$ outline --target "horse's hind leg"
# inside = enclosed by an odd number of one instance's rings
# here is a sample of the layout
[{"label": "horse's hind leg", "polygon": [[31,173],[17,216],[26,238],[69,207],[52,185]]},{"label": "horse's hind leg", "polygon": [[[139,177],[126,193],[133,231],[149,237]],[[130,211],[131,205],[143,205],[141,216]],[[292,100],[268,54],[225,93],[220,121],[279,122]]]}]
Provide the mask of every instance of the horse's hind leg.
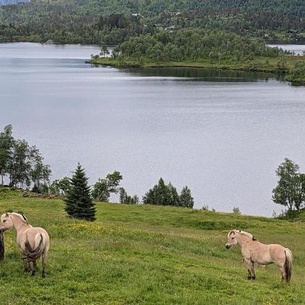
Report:
[{"label": "horse's hind leg", "polygon": [[37,264],[37,260],[34,259],[32,262],[33,266],[32,274],[30,275],[34,276],[36,273],[38,269]]},{"label": "horse's hind leg", "polygon": [[45,278],[45,270],[47,258],[47,252],[44,252],[42,255],[42,278]]},{"label": "horse's hind leg", "polygon": [[27,258],[23,258],[24,270],[24,272],[30,272],[31,270],[30,264]]},{"label": "horse's hind leg", "polygon": [[283,280],[287,279],[286,278],[285,268],[282,266],[278,266],[281,274],[281,279]]}]

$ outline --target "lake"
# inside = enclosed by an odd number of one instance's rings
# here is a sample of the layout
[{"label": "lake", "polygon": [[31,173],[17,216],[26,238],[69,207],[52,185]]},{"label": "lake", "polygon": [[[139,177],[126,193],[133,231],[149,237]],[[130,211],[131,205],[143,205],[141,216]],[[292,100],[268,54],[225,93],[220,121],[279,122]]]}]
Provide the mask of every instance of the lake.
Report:
[{"label": "lake", "polygon": [[[237,206],[242,214],[259,215],[271,217],[274,211],[278,214],[284,208],[271,202],[272,190],[277,184],[276,170],[286,157],[298,164],[301,171],[305,171],[305,87],[294,87],[269,75],[237,72],[233,73],[195,69],[167,69],[121,70],[109,67],[94,67],[85,63],[91,54],[98,54],[101,48],[94,46],[63,46],[22,43],[0,44],[0,113],[1,131],[6,124],[13,124],[13,136],[18,139],[26,139],[30,145],[36,145],[52,170],[52,180],[72,175],[79,161],[85,169],[91,185],[116,169],[124,176],[121,184],[129,195],[137,194],[140,198],[162,178],[167,183],[171,182],[180,192],[184,185],[191,189],[197,210],[204,207],[230,213]],[[114,196],[113,201],[118,201],[118,196]]]}]

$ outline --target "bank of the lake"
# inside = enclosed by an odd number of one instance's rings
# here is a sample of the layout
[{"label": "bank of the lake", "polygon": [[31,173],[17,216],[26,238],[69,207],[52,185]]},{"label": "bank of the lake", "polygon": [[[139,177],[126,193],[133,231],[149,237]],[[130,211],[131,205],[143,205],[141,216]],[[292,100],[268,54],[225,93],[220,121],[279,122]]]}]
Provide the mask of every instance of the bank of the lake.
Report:
[{"label": "bank of the lake", "polygon": [[173,67],[196,68],[203,68],[225,70],[250,71],[277,74],[282,74],[289,83],[293,84],[305,85],[305,56],[297,55],[298,56],[290,55],[287,55],[279,57],[271,58],[259,57],[252,60],[242,61],[219,61],[217,62],[208,60],[197,62],[186,61],[180,62],[171,61],[169,62],[135,61],[131,60],[126,60],[121,58],[92,56],[91,60],[86,62],[94,65],[104,65],[119,68],[146,68],[150,67],[152,68],[159,67],[157,68]]}]

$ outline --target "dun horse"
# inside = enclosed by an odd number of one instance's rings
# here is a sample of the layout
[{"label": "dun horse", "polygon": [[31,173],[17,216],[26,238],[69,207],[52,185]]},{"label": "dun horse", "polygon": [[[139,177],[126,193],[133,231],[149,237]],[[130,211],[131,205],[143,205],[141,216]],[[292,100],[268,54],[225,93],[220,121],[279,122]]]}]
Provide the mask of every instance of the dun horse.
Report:
[{"label": "dun horse", "polygon": [[[24,271],[28,272],[32,271],[32,275],[36,275],[35,274],[38,269],[37,266],[37,262],[41,256],[42,262],[42,277],[45,277],[45,269],[47,257],[47,253],[49,248],[49,236],[45,229],[38,227],[32,227],[28,222],[25,216],[21,214],[12,212],[14,213],[5,213],[1,215],[1,223],[0,230],[4,232],[14,227],[17,233],[17,243],[19,247],[24,265]],[[32,262],[32,268],[30,267]]]},{"label": "dun horse", "polygon": [[267,265],[273,263],[277,265],[282,275],[282,279],[289,283],[291,278],[292,264],[292,254],[290,250],[278,244],[263,244],[256,240],[254,236],[250,233],[243,231],[237,230],[233,230],[228,233],[228,240],[226,244],[226,248],[229,249],[232,245],[236,244],[240,246],[243,258],[243,260],[247,266],[248,274],[248,279],[255,279],[254,263],[261,265]]}]

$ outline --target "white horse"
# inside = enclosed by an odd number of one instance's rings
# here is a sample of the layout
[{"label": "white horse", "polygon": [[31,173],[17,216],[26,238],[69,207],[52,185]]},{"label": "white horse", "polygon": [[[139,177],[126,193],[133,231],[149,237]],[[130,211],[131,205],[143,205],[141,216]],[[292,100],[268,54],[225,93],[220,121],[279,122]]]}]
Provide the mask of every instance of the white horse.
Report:
[{"label": "white horse", "polygon": [[[28,272],[32,271],[32,275],[36,275],[35,274],[38,269],[37,266],[37,262],[41,256],[42,260],[42,277],[45,278],[45,269],[50,242],[49,236],[45,229],[38,227],[32,227],[28,222],[25,216],[21,214],[12,212],[14,213],[5,213],[1,215],[1,223],[0,230],[3,232],[12,228],[15,228],[17,235],[17,243],[19,247],[24,265],[24,271]],[[31,262],[33,267],[31,269]]]},{"label": "white horse", "polygon": [[247,266],[248,274],[248,279],[255,279],[254,263],[261,265],[267,265],[273,263],[277,265],[281,273],[283,279],[288,283],[291,279],[292,265],[292,253],[289,249],[282,246],[278,244],[265,244],[261,243],[250,233],[243,231],[237,230],[233,230],[228,233],[228,239],[226,244],[226,248],[229,249],[232,245],[236,244],[240,246],[243,258],[243,260]]}]

